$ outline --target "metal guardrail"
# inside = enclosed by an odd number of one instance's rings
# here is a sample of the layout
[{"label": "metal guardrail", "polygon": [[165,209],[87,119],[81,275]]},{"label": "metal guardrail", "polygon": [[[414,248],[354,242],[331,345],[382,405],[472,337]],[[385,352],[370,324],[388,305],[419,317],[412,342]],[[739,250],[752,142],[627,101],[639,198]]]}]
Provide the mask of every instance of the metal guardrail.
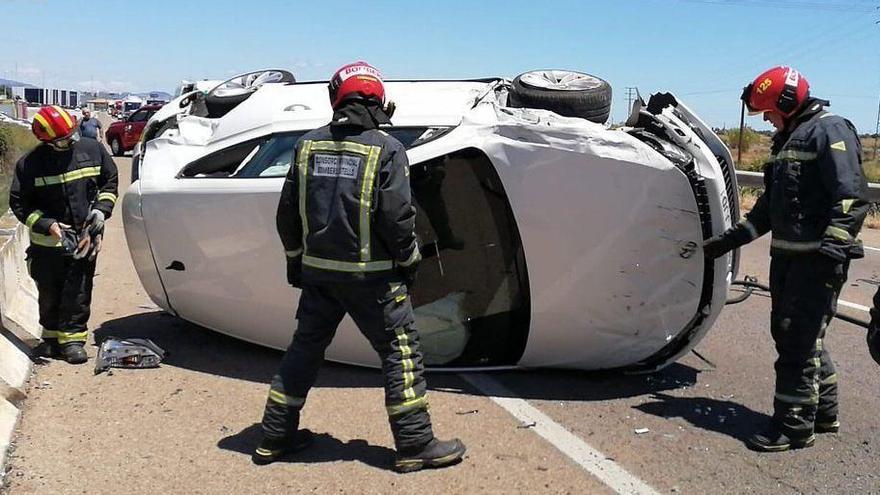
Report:
[{"label": "metal guardrail", "polygon": [[[763,173],[737,170],[736,172],[737,184],[741,187],[763,187]],[[869,189],[868,193],[869,199],[872,203],[880,203],[880,183],[868,183]]]}]

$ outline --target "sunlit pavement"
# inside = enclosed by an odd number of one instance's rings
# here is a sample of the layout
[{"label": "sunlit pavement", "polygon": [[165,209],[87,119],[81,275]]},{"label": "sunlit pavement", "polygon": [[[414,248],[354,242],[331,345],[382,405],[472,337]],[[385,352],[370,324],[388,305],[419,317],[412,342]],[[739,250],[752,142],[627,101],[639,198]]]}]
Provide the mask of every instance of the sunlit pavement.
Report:
[{"label": "sunlit pavement", "polygon": [[[129,259],[119,214],[109,221],[106,251],[100,258],[92,320],[97,335],[149,337],[171,352],[166,363],[154,370],[118,370],[93,377],[91,364],[78,368],[54,361],[37,367],[7,476],[8,493],[265,493],[278,490],[326,493],[388,493],[392,491],[430,493],[606,493],[620,487],[591,475],[557,438],[542,438],[537,424],[524,423],[457,374],[429,374],[431,412],[439,437],[460,436],[470,449],[461,466],[400,476],[389,471],[393,452],[382,400],[379,372],[327,363],[306,407],[302,425],[319,434],[315,447],[285,462],[262,468],[252,465],[248,455],[259,437],[258,426],[269,382],[282,354],[236,341],[161,313],[145,296]],[[878,368],[866,353],[863,329],[837,320],[826,338],[839,369],[843,428],[839,434],[821,435],[813,448],[781,454],[757,454],[746,449],[742,441],[768,419],[772,401],[774,349],[768,332],[769,298],[757,293],[743,303],[727,307],[708,336],[696,348],[712,365],[692,355],[654,375],[544,371],[497,373],[489,376],[511,399],[522,399],[568,436],[600,453],[606,462],[661,493],[874,493],[880,490],[880,458],[874,454],[879,439],[874,429],[880,404]],[[870,251],[866,259],[855,262],[842,298],[858,305],[868,305],[880,275],[880,252]],[[769,241],[762,239],[744,249],[740,277],[751,274],[767,282]],[[131,158],[118,159],[121,181],[127,185]],[[880,247],[880,235],[870,232],[863,236],[867,245]],[[857,309],[845,308],[853,316],[868,318]]]}]

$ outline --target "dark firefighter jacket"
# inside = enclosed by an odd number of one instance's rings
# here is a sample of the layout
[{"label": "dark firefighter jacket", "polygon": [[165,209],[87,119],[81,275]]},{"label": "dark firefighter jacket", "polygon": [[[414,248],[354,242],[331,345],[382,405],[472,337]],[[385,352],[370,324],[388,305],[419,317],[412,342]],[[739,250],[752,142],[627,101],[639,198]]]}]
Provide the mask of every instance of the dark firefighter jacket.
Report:
[{"label": "dark firefighter jacket", "polygon": [[789,130],[780,132],[774,136],[770,160],[764,167],[764,192],[742,222],[727,232],[729,236],[737,240],[736,245],[744,244],[772,230],[771,253],[791,253],[818,252],[839,261],[864,256],[863,248],[857,237],[870,206],[867,195],[868,190],[861,163],[861,145],[855,127],[847,120],[823,109],[827,102],[813,98],[795,118]]},{"label": "dark firefighter jacket", "polygon": [[395,268],[407,267],[421,260],[414,231],[415,211],[411,203],[408,163],[405,149],[401,143],[381,130],[350,125],[342,126],[329,125],[310,132],[303,136],[295,146],[293,162],[283,187],[276,217],[278,231],[289,259],[302,256],[302,282],[341,282],[353,280],[389,280],[396,277]]},{"label": "dark firefighter jacket", "polygon": [[83,138],[75,143],[69,150],[61,152],[53,150],[49,145],[41,144],[24,156],[17,162],[9,199],[10,206],[16,217],[30,228],[31,249],[61,249],[61,242],[49,235],[49,229],[54,222],[65,223],[80,232],[90,211],[94,208],[102,211],[106,219],[110,217],[117,198],[118,177],[115,163],[102,145],[93,139]]}]

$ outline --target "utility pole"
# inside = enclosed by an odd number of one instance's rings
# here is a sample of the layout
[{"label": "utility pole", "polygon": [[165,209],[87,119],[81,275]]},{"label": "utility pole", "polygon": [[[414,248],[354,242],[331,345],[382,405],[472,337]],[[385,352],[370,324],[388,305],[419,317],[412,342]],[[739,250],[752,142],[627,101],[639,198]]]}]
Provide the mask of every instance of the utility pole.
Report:
[{"label": "utility pole", "polygon": [[637,97],[637,87],[625,87],[627,101],[626,114],[624,118],[624,122],[628,119],[632,112],[632,109]]},{"label": "utility pole", "polygon": [[[872,160],[877,160],[878,154],[878,141],[880,141],[880,103],[878,103],[878,114],[877,121],[875,129],[874,138],[873,156]],[[875,16],[878,10],[880,12],[880,5],[875,8]],[[880,20],[876,20],[874,25],[880,25]]]},{"label": "utility pole", "polygon": [[872,160],[877,160],[878,154],[878,142],[880,142],[880,103],[878,103],[878,114],[874,137],[873,156]]}]

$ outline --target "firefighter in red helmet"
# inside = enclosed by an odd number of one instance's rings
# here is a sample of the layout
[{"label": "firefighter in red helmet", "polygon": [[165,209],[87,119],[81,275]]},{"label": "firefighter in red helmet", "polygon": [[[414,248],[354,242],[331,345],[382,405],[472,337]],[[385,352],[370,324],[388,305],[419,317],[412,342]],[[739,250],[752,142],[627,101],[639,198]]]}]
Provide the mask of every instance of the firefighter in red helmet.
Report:
[{"label": "firefighter in red helmet", "polygon": [[414,230],[415,210],[411,202],[407,154],[403,145],[380,128],[390,123],[393,105],[385,102],[385,90],[379,71],[362,61],[339,68],[328,85],[333,115],[331,123],[304,135],[295,146],[291,168],[282,190],[276,218],[278,231],[286,252],[288,283],[302,290],[297,315],[298,325],[277,374],[272,380],[262,422],[264,437],[252,457],[256,464],[267,464],[310,443],[308,430],[299,430],[300,412],[339,323],[347,312],[381,358],[385,387],[385,403],[397,453],[394,469],[404,472],[453,464],[461,459],[466,449],[459,439],[440,441],[434,437],[430,421],[421,353],[409,295],[421,257]]},{"label": "firefighter in red helmet", "polygon": [[117,198],[117,168],[103,145],[93,140],[80,141],[75,120],[61,107],[44,105],[33,118],[32,130],[41,143],[17,162],[9,198],[10,207],[18,219],[30,229],[30,245],[27,251],[29,273],[37,285],[40,322],[43,330],[40,354],[52,357],[60,357],[72,364],[79,364],[88,360],[83,346],[87,339],[87,324],[90,314],[91,293],[97,254],[100,250],[105,220],[110,217]]},{"label": "firefighter in red helmet", "polygon": [[760,451],[773,452],[813,446],[815,433],[836,432],[840,426],[838,419],[837,375],[824,339],[826,329],[836,311],[837,298],[846,279],[850,260],[864,256],[863,247],[857,237],[869,208],[867,185],[861,162],[861,146],[856,129],[849,121],[826,110],[829,102],[811,96],[807,80],[791,67],[775,67],[763,73],[744,89],[741,99],[752,115],[760,113],[776,128],[769,159],[764,168],[764,191],[753,208],[740,223],[705,244],[704,252],[713,259],[772,231],[770,281],[772,301],[770,330],[778,351],[773,417],[766,430],[751,437],[747,442],[750,448]]}]

